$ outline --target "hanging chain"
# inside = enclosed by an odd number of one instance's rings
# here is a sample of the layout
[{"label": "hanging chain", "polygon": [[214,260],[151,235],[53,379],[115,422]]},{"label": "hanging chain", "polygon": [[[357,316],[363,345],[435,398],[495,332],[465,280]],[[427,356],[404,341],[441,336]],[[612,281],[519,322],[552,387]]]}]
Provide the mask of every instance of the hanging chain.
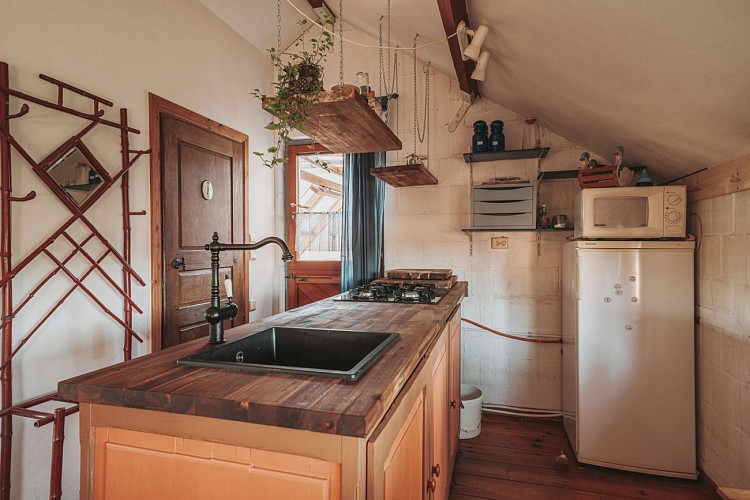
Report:
[{"label": "hanging chain", "polygon": [[[387,0],[387,46],[391,47],[391,0]],[[388,51],[388,59],[387,63],[388,67],[388,75],[391,75],[391,49],[389,47]],[[386,94],[390,95],[386,84]],[[397,53],[397,51],[394,52]]]},{"label": "hanging chain", "polygon": [[417,153],[417,149],[418,123],[417,85],[417,75],[416,70],[417,66],[416,49],[417,40],[419,35],[416,34],[413,41],[413,50],[412,54],[413,58],[413,154],[414,162],[416,162]]},{"label": "hanging chain", "polygon": [[424,116],[423,121],[423,126],[420,133],[418,110],[417,91],[418,80],[417,77],[417,66],[416,47],[418,34],[414,36],[413,47],[413,70],[414,74],[413,83],[413,96],[414,100],[413,109],[414,133],[413,152],[414,161],[417,162],[417,141],[423,143],[427,140],[427,147],[426,156],[429,157],[430,148],[429,135],[430,107],[429,105],[430,97],[430,62],[428,62],[424,71],[425,75]]},{"label": "hanging chain", "polygon": [[344,42],[343,33],[343,0],[339,0],[339,39],[340,43],[339,72],[339,85],[343,91],[344,79],[344,47],[343,40]]},{"label": "hanging chain", "polygon": [[277,0],[277,56],[281,57],[281,19],[282,21],[281,14],[281,0]]},{"label": "hanging chain", "polygon": [[429,142],[429,135],[428,137],[427,132],[429,125],[429,121],[430,111],[429,107],[430,93],[430,63],[428,62],[427,66],[423,71],[425,74],[425,87],[424,108],[423,130],[419,134],[419,142],[421,143],[425,141],[425,137],[427,134],[427,139]]},{"label": "hanging chain", "polygon": [[423,142],[426,135],[426,148],[427,146],[426,154],[427,158],[426,161],[429,162],[430,150],[430,135],[429,131],[430,127],[430,77],[430,62],[428,62],[425,72],[425,101],[424,124],[424,130],[419,142]]},{"label": "hanging chain", "polygon": [[[383,44],[383,18],[381,15],[379,23],[379,76],[378,95],[383,95],[383,89],[386,84],[386,77],[384,73],[384,67]],[[387,88],[386,91],[387,94]]]}]

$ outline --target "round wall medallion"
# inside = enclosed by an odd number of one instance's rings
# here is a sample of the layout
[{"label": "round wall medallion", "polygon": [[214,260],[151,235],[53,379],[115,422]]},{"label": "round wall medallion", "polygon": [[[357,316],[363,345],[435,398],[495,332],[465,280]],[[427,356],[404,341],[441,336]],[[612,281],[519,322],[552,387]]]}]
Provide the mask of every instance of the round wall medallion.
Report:
[{"label": "round wall medallion", "polygon": [[212,183],[208,180],[204,180],[201,185],[201,189],[203,198],[207,200],[211,200],[213,196],[213,187]]}]

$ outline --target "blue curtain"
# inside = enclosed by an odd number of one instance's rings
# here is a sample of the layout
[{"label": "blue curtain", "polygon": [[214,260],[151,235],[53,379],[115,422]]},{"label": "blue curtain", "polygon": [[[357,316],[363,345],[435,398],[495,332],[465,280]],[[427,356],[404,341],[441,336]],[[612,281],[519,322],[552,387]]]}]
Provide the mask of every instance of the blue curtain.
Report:
[{"label": "blue curtain", "polygon": [[384,194],[384,185],[382,181],[370,175],[370,169],[382,163],[384,153],[358,153],[344,155],[343,191],[341,287],[342,292],[363,284],[381,276],[381,255],[383,243]]}]

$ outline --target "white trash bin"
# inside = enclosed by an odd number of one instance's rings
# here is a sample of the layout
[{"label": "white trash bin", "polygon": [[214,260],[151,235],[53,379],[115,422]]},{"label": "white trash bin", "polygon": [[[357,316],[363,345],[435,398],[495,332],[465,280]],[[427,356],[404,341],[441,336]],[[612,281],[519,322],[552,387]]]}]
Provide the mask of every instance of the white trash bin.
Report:
[{"label": "white trash bin", "polygon": [[473,438],[479,435],[481,431],[481,415],[483,394],[480,389],[474,386],[462,384],[461,389],[460,429],[459,439],[468,439]]}]

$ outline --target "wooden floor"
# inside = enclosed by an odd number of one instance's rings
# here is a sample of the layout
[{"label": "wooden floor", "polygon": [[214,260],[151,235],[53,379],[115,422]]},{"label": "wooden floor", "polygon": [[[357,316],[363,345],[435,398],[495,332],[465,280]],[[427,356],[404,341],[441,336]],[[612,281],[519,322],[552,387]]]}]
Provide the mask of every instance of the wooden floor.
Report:
[{"label": "wooden floor", "polygon": [[[451,484],[450,500],[489,499],[587,499],[612,500],[626,498],[680,500],[719,498],[695,481],[659,477],[578,464],[560,422],[532,421],[484,413],[481,434],[476,438],[460,441],[455,469]],[[568,458],[568,472],[558,471],[554,460],[562,450]]]}]

